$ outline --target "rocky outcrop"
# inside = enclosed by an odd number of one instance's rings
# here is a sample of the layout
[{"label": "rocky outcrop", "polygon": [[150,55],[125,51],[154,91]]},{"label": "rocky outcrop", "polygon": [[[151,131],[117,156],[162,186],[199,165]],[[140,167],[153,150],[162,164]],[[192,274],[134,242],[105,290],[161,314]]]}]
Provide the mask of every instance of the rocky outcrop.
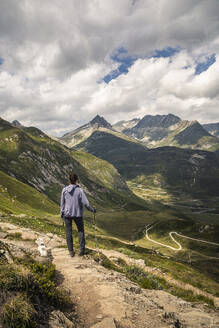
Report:
[{"label": "rocky outcrop", "polygon": [[14,120],[14,122],[13,120],[11,124],[16,127],[22,127],[23,126],[18,120]]},{"label": "rocky outcrop", "polygon": [[177,123],[182,120],[180,118],[172,114],[167,114],[169,115],[154,115],[156,116],[150,115],[145,115],[138,123],[135,127],[138,128],[147,128],[156,127],[167,128]]},{"label": "rocky outcrop", "polygon": [[104,118],[105,117],[102,117],[98,115],[96,115],[90,122],[91,125],[97,125],[99,127],[103,127],[111,129],[112,128],[111,124],[107,122]]},{"label": "rocky outcrop", "polygon": [[210,134],[216,136],[214,137],[219,137],[219,123],[210,123],[208,124],[202,124],[203,128],[209,132]]}]

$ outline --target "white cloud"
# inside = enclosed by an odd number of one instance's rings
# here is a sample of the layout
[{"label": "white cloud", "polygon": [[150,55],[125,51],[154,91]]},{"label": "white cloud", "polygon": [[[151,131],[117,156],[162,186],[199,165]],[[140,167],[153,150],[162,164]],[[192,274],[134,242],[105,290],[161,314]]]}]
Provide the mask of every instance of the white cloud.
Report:
[{"label": "white cloud", "polygon": [[[196,119],[202,121],[219,121],[218,108],[219,103],[218,76],[219,65],[217,61],[205,72],[194,76],[196,61],[204,60],[209,55],[215,53],[218,59],[219,51],[219,4],[217,0],[208,1],[204,0],[183,0],[179,2],[172,0],[147,1],[143,0],[133,1],[122,0],[118,1],[86,0],[79,1],[55,0],[27,0],[1,0],[0,5],[0,56],[5,61],[0,67],[0,115],[7,120],[19,119],[24,124],[37,126],[50,133],[63,133],[90,119],[97,113],[104,115],[112,121],[150,114],[173,112],[184,119]],[[118,65],[109,57],[120,47],[127,49],[128,54],[141,56],[130,69],[126,75],[122,75],[108,84],[96,83]],[[174,56],[171,62],[168,58],[152,59],[144,59],[149,53],[171,46],[184,49]]]}]

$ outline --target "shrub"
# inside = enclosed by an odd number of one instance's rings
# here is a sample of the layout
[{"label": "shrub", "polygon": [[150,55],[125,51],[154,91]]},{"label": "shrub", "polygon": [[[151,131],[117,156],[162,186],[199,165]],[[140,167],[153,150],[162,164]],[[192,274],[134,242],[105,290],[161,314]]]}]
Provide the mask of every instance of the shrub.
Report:
[{"label": "shrub", "polygon": [[55,265],[51,263],[41,264],[37,262],[32,258],[26,255],[26,258],[20,259],[19,262],[25,266],[30,270],[30,275],[29,273],[27,277],[28,285],[28,294],[32,300],[38,302],[40,299],[50,303],[50,304],[60,308],[62,308],[71,304],[70,298],[63,292],[57,289],[55,281],[55,273],[56,275]]},{"label": "shrub", "polygon": [[149,289],[156,289],[160,290],[163,289],[157,277],[154,276],[145,272],[145,271],[140,268],[136,266],[127,266],[125,269],[126,276],[131,280],[139,284],[142,288]]},{"label": "shrub", "polygon": [[36,322],[34,318],[36,314],[36,312],[32,304],[31,304],[26,296],[19,294],[13,298],[9,303],[7,303],[3,306],[2,313],[3,322],[7,327],[12,328],[35,328],[36,326]]},{"label": "shrub", "polygon": [[21,274],[16,266],[8,265],[10,264],[4,264],[6,265],[1,265],[0,276],[0,291],[1,289],[10,290],[8,291],[13,290],[17,291],[20,290],[26,290],[27,288],[27,281],[26,277]]}]

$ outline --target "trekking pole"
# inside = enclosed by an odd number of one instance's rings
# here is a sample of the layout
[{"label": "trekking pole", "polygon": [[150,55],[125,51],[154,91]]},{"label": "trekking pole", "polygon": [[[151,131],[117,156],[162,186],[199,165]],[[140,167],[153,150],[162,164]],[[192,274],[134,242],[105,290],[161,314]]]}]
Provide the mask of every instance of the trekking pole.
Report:
[{"label": "trekking pole", "polygon": [[94,220],[95,234],[95,247],[98,254],[99,259],[100,259],[100,255],[98,245],[97,237],[97,233],[96,218],[96,214],[94,211],[93,215],[94,213]]},{"label": "trekking pole", "polygon": [[[60,228],[60,226],[57,226],[54,230],[52,236],[47,244],[47,247],[48,245],[53,238],[58,228]],[[64,222],[63,220],[62,227],[64,227]]]}]

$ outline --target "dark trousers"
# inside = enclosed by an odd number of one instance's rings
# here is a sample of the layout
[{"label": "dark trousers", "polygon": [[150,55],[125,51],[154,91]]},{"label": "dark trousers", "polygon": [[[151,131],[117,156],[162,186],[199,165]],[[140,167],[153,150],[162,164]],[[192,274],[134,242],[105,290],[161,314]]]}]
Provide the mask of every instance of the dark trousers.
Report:
[{"label": "dark trousers", "polygon": [[64,217],[65,224],[66,230],[66,238],[68,249],[69,251],[73,251],[73,245],[72,226],[73,219],[77,227],[79,235],[79,248],[82,250],[86,249],[85,248],[85,240],[84,229],[84,225],[83,218],[81,217]]}]

